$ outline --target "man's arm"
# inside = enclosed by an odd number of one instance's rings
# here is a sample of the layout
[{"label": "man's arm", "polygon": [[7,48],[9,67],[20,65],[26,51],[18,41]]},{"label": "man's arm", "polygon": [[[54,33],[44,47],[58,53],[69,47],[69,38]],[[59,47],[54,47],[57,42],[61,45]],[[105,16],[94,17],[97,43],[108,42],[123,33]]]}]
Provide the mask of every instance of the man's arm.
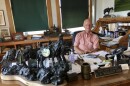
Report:
[{"label": "man's arm", "polygon": [[74,49],[76,53],[81,54],[85,54],[85,52],[80,49],[79,48],[78,46],[74,46]]},{"label": "man's arm", "polygon": [[95,52],[99,50],[99,48],[95,48],[94,50],[89,52],[90,53]]},{"label": "man's arm", "polygon": [[92,52],[98,51],[100,48],[99,44],[99,40],[98,36],[96,36],[94,41],[93,42],[93,46],[94,50]]}]

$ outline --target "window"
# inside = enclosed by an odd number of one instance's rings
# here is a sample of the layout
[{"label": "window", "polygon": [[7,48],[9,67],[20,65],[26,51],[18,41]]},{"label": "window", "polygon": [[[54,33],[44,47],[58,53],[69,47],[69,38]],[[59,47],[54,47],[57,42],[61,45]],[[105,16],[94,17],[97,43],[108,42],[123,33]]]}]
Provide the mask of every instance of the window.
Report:
[{"label": "window", "polygon": [[62,27],[63,29],[68,28],[82,27],[83,25],[83,23],[84,19],[88,18],[89,12],[88,14],[88,10],[89,6],[88,8],[88,1],[90,0],[60,0],[61,6],[61,12],[62,20],[61,18],[62,23]]},{"label": "window", "polygon": [[14,20],[16,32],[19,32],[32,31],[44,30],[48,29],[48,24],[47,11],[46,4],[46,0],[11,0],[11,4]]}]

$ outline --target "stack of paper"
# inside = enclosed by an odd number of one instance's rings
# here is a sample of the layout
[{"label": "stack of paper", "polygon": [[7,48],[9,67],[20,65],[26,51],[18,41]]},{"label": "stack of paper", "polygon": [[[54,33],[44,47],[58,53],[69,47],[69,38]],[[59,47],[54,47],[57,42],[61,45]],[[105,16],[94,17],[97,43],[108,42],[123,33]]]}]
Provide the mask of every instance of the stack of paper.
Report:
[{"label": "stack of paper", "polygon": [[113,46],[114,45],[119,44],[119,42],[115,41],[111,41],[107,42],[101,42],[101,46],[102,45],[109,47]]}]

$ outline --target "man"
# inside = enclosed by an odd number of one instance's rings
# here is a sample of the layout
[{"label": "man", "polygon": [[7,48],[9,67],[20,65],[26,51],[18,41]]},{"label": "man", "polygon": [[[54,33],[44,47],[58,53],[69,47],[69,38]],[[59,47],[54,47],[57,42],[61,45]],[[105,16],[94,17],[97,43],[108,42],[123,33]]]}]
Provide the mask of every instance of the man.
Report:
[{"label": "man", "polygon": [[81,54],[90,53],[96,51],[99,47],[99,39],[97,35],[92,33],[91,30],[92,23],[91,23],[90,19],[85,19],[83,25],[83,27],[86,29],[84,31],[80,32],[76,35],[74,45],[74,51],[75,49],[76,53]]}]

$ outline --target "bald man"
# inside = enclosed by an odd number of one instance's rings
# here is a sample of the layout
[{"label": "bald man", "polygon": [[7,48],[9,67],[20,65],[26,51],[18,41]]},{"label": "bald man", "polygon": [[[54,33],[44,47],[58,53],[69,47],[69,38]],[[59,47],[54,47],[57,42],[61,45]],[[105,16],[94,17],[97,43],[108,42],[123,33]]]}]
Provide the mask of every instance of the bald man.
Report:
[{"label": "bald man", "polygon": [[86,29],[84,31],[80,32],[76,35],[74,45],[74,49],[76,53],[81,54],[90,53],[95,51],[99,49],[99,39],[97,35],[92,33],[91,30],[92,24],[90,19],[85,19],[83,23],[83,27]]}]

